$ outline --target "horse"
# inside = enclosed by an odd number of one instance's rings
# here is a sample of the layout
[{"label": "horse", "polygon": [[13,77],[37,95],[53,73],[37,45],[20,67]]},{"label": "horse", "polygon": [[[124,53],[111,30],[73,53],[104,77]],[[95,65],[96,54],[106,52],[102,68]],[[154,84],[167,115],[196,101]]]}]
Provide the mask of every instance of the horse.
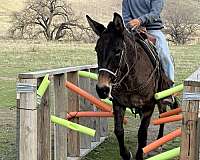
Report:
[{"label": "horse", "polygon": [[[132,33],[124,27],[123,19],[118,13],[114,13],[113,21],[109,22],[108,26],[106,27],[102,24],[94,20],[87,15],[86,16],[88,22],[93,31],[97,34],[98,38],[95,49],[97,56],[98,70],[99,74],[96,89],[98,95],[101,99],[112,98],[114,119],[114,132],[118,141],[120,153],[122,160],[128,160],[132,159],[132,154],[126,147],[124,141],[124,134],[123,121],[127,105],[132,109],[135,108],[140,114],[141,123],[138,132],[138,148],[136,154],[136,160],[143,160],[143,152],[142,148],[146,146],[147,140],[147,133],[150,120],[156,104],[158,105],[159,113],[162,113],[166,111],[166,106],[163,106],[154,99],[154,94],[159,91],[169,88],[173,82],[168,79],[159,63],[160,62],[156,60],[154,64],[151,60],[152,57],[147,54],[147,52],[141,44],[141,35],[136,32]],[[164,124],[161,124],[159,131],[158,138],[163,137]]]}]

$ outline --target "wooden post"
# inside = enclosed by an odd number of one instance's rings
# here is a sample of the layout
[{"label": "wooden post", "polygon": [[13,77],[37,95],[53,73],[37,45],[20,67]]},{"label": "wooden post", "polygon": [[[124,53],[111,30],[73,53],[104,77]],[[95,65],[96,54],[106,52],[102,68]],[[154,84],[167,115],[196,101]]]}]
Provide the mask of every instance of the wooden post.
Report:
[{"label": "wooden post", "polygon": [[[90,136],[81,134],[80,136],[81,144],[81,149],[90,149],[91,147],[91,138]],[[82,97],[80,97],[80,111],[91,111],[93,107],[92,106],[89,102]],[[90,79],[86,78],[83,78],[79,77],[79,82],[80,88],[81,88],[87,91],[88,92],[90,92]],[[90,128],[91,128],[91,118],[89,117],[82,117],[84,118],[80,118],[79,123],[84,126],[86,126]]]},{"label": "wooden post", "polygon": [[[197,132],[197,138],[199,141],[200,137],[200,113],[198,116],[198,122],[197,127],[198,125],[197,130],[198,134]],[[200,146],[199,145],[195,148],[198,150],[196,152],[199,154],[196,154],[196,159],[199,160],[200,158]],[[199,144],[199,142],[197,143]]]},{"label": "wooden post", "polygon": [[[103,137],[107,137],[108,131],[108,125],[107,118],[100,118],[100,136]],[[114,123],[114,120],[113,121]]]},{"label": "wooden post", "polygon": [[[92,128],[96,130],[96,132],[95,137],[91,140],[94,142],[100,142],[100,136],[101,138],[100,131],[100,117],[95,117],[97,118],[93,118],[92,121]],[[90,82],[91,90],[90,92],[93,96],[98,97],[96,91],[96,83],[98,83],[94,80],[91,80]],[[96,111],[98,111],[98,109],[94,106],[93,110]]]},{"label": "wooden post", "polygon": [[[67,90],[64,86],[64,84],[67,79],[67,75],[65,74],[61,74],[59,75],[55,75],[54,78],[54,83],[55,101],[55,106],[56,106],[54,110],[55,113],[54,113],[57,117],[62,118],[64,119],[67,113]],[[54,154],[55,152],[54,159],[57,160],[65,160],[67,156],[67,137],[68,129],[58,125],[55,125],[54,138]]]},{"label": "wooden post", "polygon": [[[37,145],[38,151],[38,160],[50,160],[51,158],[51,128],[50,115],[49,98],[49,89],[48,87],[44,95],[41,100],[41,104],[39,105],[38,106],[38,115],[37,119],[38,131],[37,129],[38,137],[38,147]],[[38,80],[38,88],[44,77],[43,77],[39,79]]]},{"label": "wooden post", "polygon": [[38,159],[37,142],[37,128],[38,130],[37,121],[37,106],[36,91],[37,79],[21,79],[20,82],[24,84],[25,91],[18,91],[20,94],[20,104],[18,109],[19,113],[19,134],[20,132],[19,139],[19,159],[22,160],[36,160]]},{"label": "wooden post", "polygon": [[[49,85],[48,89],[49,95],[49,99],[48,104],[49,102],[49,107],[51,111],[50,113],[53,114],[55,114],[55,108],[56,110],[55,101],[55,94],[54,79],[54,75],[49,75],[50,84]],[[53,135],[56,135],[56,125],[52,123],[51,124],[51,158],[52,160],[56,160],[56,152],[55,154],[56,150],[56,144],[54,144],[54,142],[56,143],[56,136]]]},{"label": "wooden post", "polygon": [[19,160],[19,148],[20,138],[19,140],[20,136],[20,108],[19,110],[20,106],[20,93],[17,93],[16,96],[16,106],[17,110],[16,117],[16,150],[17,158],[15,159]]},{"label": "wooden post", "polygon": [[182,109],[183,115],[182,128],[181,147],[181,151],[180,160],[197,160],[198,154],[199,139],[198,138],[198,118],[200,102],[200,77],[200,69],[199,69],[191,76],[184,82],[185,90],[184,88],[183,101],[183,111]]},{"label": "wooden post", "polygon": [[[68,143],[68,157],[79,157],[80,155],[80,137],[78,132],[75,132],[71,130],[69,130],[67,139]],[[80,107],[79,96],[71,91],[69,89],[68,91],[68,112],[75,111],[79,111]],[[67,80],[71,82],[76,85],[80,84],[79,83],[78,74],[77,72],[69,72],[71,73],[67,73]],[[79,121],[78,117],[74,122],[76,123],[80,122]]]}]

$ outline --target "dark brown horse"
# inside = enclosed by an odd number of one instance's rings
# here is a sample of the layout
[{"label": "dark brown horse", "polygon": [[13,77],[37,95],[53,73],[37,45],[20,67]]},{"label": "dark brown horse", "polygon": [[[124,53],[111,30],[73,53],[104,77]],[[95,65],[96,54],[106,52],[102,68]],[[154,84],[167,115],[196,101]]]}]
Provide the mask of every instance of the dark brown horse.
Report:
[{"label": "dark brown horse", "polygon": [[[138,133],[138,149],[136,155],[136,160],[143,160],[143,153],[142,148],[146,146],[147,136],[147,131],[154,108],[157,103],[154,99],[154,94],[159,91],[169,88],[172,82],[167,78],[162,69],[160,69],[158,62],[152,63],[151,58],[145,51],[144,46],[143,48],[139,42],[140,36],[138,36],[137,32],[131,34],[125,27],[122,19],[120,15],[116,13],[114,13],[113,21],[108,24],[107,28],[101,24],[93,20],[88,16],[86,16],[89,23],[94,32],[99,36],[95,49],[97,53],[99,74],[98,81],[96,88],[98,94],[100,98],[107,98],[112,97],[115,126],[114,132],[118,140],[119,145],[120,149],[120,154],[123,160],[131,160],[131,152],[125,147],[124,140],[124,135],[123,120],[126,108],[126,106],[130,106],[131,108],[135,108],[140,111],[141,122],[140,127]],[[163,137],[163,131],[164,125],[161,125],[159,131],[158,138]],[[159,112],[163,112],[167,109],[165,107],[161,108],[158,104]]]}]

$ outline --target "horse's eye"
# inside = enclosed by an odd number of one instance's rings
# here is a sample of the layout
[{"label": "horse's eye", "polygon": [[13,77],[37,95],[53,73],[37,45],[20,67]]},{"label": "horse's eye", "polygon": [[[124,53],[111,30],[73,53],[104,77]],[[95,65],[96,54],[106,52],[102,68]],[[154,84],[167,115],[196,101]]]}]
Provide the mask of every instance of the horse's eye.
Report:
[{"label": "horse's eye", "polygon": [[118,53],[114,56],[118,57],[122,54],[120,53]]},{"label": "horse's eye", "polygon": [[119,49],[115,49],[114,51],[116,54],[121,53],[121,50]]}]

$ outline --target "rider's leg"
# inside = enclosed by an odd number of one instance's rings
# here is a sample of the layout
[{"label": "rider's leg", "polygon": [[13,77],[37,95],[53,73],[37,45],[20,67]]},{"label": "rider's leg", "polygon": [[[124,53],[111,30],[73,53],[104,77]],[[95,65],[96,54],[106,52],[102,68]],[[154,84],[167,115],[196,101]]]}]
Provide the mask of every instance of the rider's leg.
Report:
[{"label": "rider's leg", "polygon": [[165,35],[161,32],[163,31],[157,30],[149,30],[148,32],[156,37],[156,48],[158,53],[164,70],[166,75],[168,76],[168,78],[174,82],[174,67],[171,56],[169,50],[168,44],[166,40]]}]

